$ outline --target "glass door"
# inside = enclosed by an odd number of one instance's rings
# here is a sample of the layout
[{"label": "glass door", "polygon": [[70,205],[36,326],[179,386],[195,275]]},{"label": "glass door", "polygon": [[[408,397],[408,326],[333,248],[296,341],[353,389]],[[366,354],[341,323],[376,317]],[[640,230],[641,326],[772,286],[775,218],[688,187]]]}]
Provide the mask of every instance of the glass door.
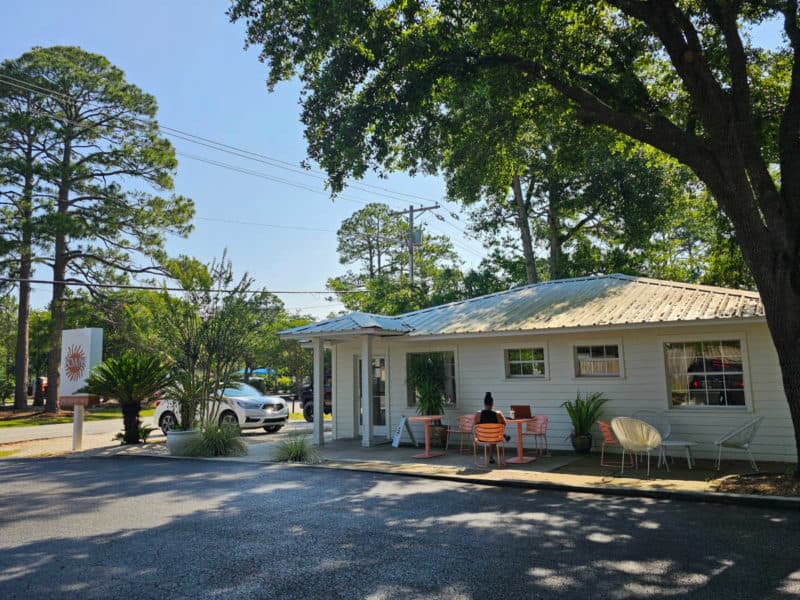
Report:
[{"label": "glass door", "polygon": [[[373,357],[371,367],[372,387],[371,410],[373,422],[373,435],[378,436],[388,436],[387,425],[386,388],[386,370],[385,359],[382,357]],[[356,357],[358,378],[357,395],[360,411],[360,400],[362,393],[362,374],[363,362],[360,358]],[[361,416],[358,423],[362,423]]]}]

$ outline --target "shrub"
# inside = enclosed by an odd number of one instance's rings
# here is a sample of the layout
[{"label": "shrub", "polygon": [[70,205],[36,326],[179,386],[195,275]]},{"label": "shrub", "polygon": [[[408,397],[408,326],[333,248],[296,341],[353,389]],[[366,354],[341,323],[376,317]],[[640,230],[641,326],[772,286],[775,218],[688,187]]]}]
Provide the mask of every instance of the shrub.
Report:
[{"label": "shrub", "polygon": [[228,425],[213,425],[209,424],[202,429],[199,437],[188,444],[184,456],[193,457],[243,456],[247,454],[246,444],[241,440],[239,427]]},{"label": "shrub", "polygon": [[[148,438],[155,428],[145,424],[139,423],[139,438],[141,439],[142,443],[146,443]],[[114,441],[120,441],[124,446],[126,443],[126,435],[124,431],[117,433],[113,438]]]},{"label": "shrub", "polygon": [[282,462],[292,462],[315,463],[320,462],[320,457],[316,448],[312,446],[310,439],[306,436],[301,434],[295,434],[280,442],[277,449],[275,460]]},{"label": "shrub", "polygon": [[286,376],[282,376],[277,378],[276,384],[279,389],[286,390],[293,388],[294,383],[291,377]]}]

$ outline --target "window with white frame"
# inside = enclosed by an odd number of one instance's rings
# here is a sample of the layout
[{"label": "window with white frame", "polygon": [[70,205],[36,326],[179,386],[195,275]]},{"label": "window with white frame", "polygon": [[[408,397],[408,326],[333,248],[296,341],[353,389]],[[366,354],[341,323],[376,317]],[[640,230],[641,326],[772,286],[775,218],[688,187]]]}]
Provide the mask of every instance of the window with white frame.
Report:
[{"label": "window with white frame", "polygon": [[745,388],[742,349],[740,340],[706,341],[669,342],[664,344],[664,350],[671,407],[713,406],[720,407],[745,407]]},{"label": "window with white frame", "polygon": [[533,348],[505,349],[506,377],[511,378],[541,378],[545,376],[545,365],[544,348],[540,347]]},{"label": "window with white frame", "polygon": [[621,367],[619,346],[615,344],[611,345],[583,345],[575,347],[575,373],[577,377],[620,377],[621,373]]}]

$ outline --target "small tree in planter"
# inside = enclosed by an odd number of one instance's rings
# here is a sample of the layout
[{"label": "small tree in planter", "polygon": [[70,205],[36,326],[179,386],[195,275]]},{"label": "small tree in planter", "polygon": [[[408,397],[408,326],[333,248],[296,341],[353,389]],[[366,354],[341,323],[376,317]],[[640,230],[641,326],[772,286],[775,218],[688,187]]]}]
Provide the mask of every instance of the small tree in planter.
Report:
[{"label": "small tree in planter", "polygon": [[124,425],[124,444],[136,444],[140,442],[140,424],[139,415],[142,403],[147,401],[169,383],[169,367],[157,357],[137,352],[130,351],[117,358],[109,358],[91,371],[81,392],[117,400],[122,408]]},{"label": "small tree in planter", "polygon": [[[445,354],[441,352],[430,352],[409,354],[407,369],[407,388],[415,391],[417,399],[417,412],[421,415],[440,415],[444,413],[446,378],[445,371],[446,363]],[[431,437],[438,440],[443,447],[446,442],[446,428],[440,423],[431,423]]]},{"label": "small tree in planter", "polygon": [[578,392],[574,401],[567,401],[562,404],[566,409],[573,424],[573,432],[570,437],[574,449],[580,453],[588,453],[592,445],[591,428],[602,415],[603,406],[609,399],[603,398],[603,394],[599,392],[582,394]]},{"label": "small tree in planter", "polygon": [[[180,406],[182,428],[187,429],[199,424],[201,434],[209,443],[204,447],[213,448],[216,456],[225,450],[220,448],[232,437],[218,432],[224,399],[224,389],[229,386],[234,372],[257,336],[257,304],[266,292],[259,292],[254,300],[251,293],[252,279],[246,275],[235,283],[231,262],[223,255],[222,259],[207,266],[194,263],[187,265],[173,265],[176,277],[187,290],[182,298],[176,298],[163,291],[163,297],[167,307],[163,327],[165,338],[169,341],[171,352],[180,369],[172,390],[174,399]],[[238,452],[240,444],[235,444],[234,452]]]}]

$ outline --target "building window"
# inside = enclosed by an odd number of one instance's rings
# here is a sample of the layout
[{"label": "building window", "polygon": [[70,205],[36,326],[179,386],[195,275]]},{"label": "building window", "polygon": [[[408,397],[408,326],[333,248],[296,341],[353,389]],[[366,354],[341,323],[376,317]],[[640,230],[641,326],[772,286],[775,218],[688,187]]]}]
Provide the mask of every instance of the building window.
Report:
[{"label": "building window", "polygon": [[597,345],[595,346],[579,346],[575,347],[575,355],[576,377],[619,377],[621,373],[619,345]]},{"label": "building window", "polygon": [[[416,380],[421,381],[440,389],[446,405],[456,405],[456,378],[455,355],[454,351],[444,351],[442,352],[414,353],[406,353],[407,382]],[[407,407],[416,407],[420,391],[415,386],[409,383],[407,387],[408,398]]]},{"label": "building window", "polygon": [[545,369],[544,348],[538,348],[510,349],[505,349],[506,377],[513,378],[545,377]]},{"label": "building window", "polygon": [[745,401],[743,364],[741,342],[737,340],[726,341],[672,342],[664,344],[664,349],[671,406],[676,407],[707,406],[721,406],[744,407]]}]

